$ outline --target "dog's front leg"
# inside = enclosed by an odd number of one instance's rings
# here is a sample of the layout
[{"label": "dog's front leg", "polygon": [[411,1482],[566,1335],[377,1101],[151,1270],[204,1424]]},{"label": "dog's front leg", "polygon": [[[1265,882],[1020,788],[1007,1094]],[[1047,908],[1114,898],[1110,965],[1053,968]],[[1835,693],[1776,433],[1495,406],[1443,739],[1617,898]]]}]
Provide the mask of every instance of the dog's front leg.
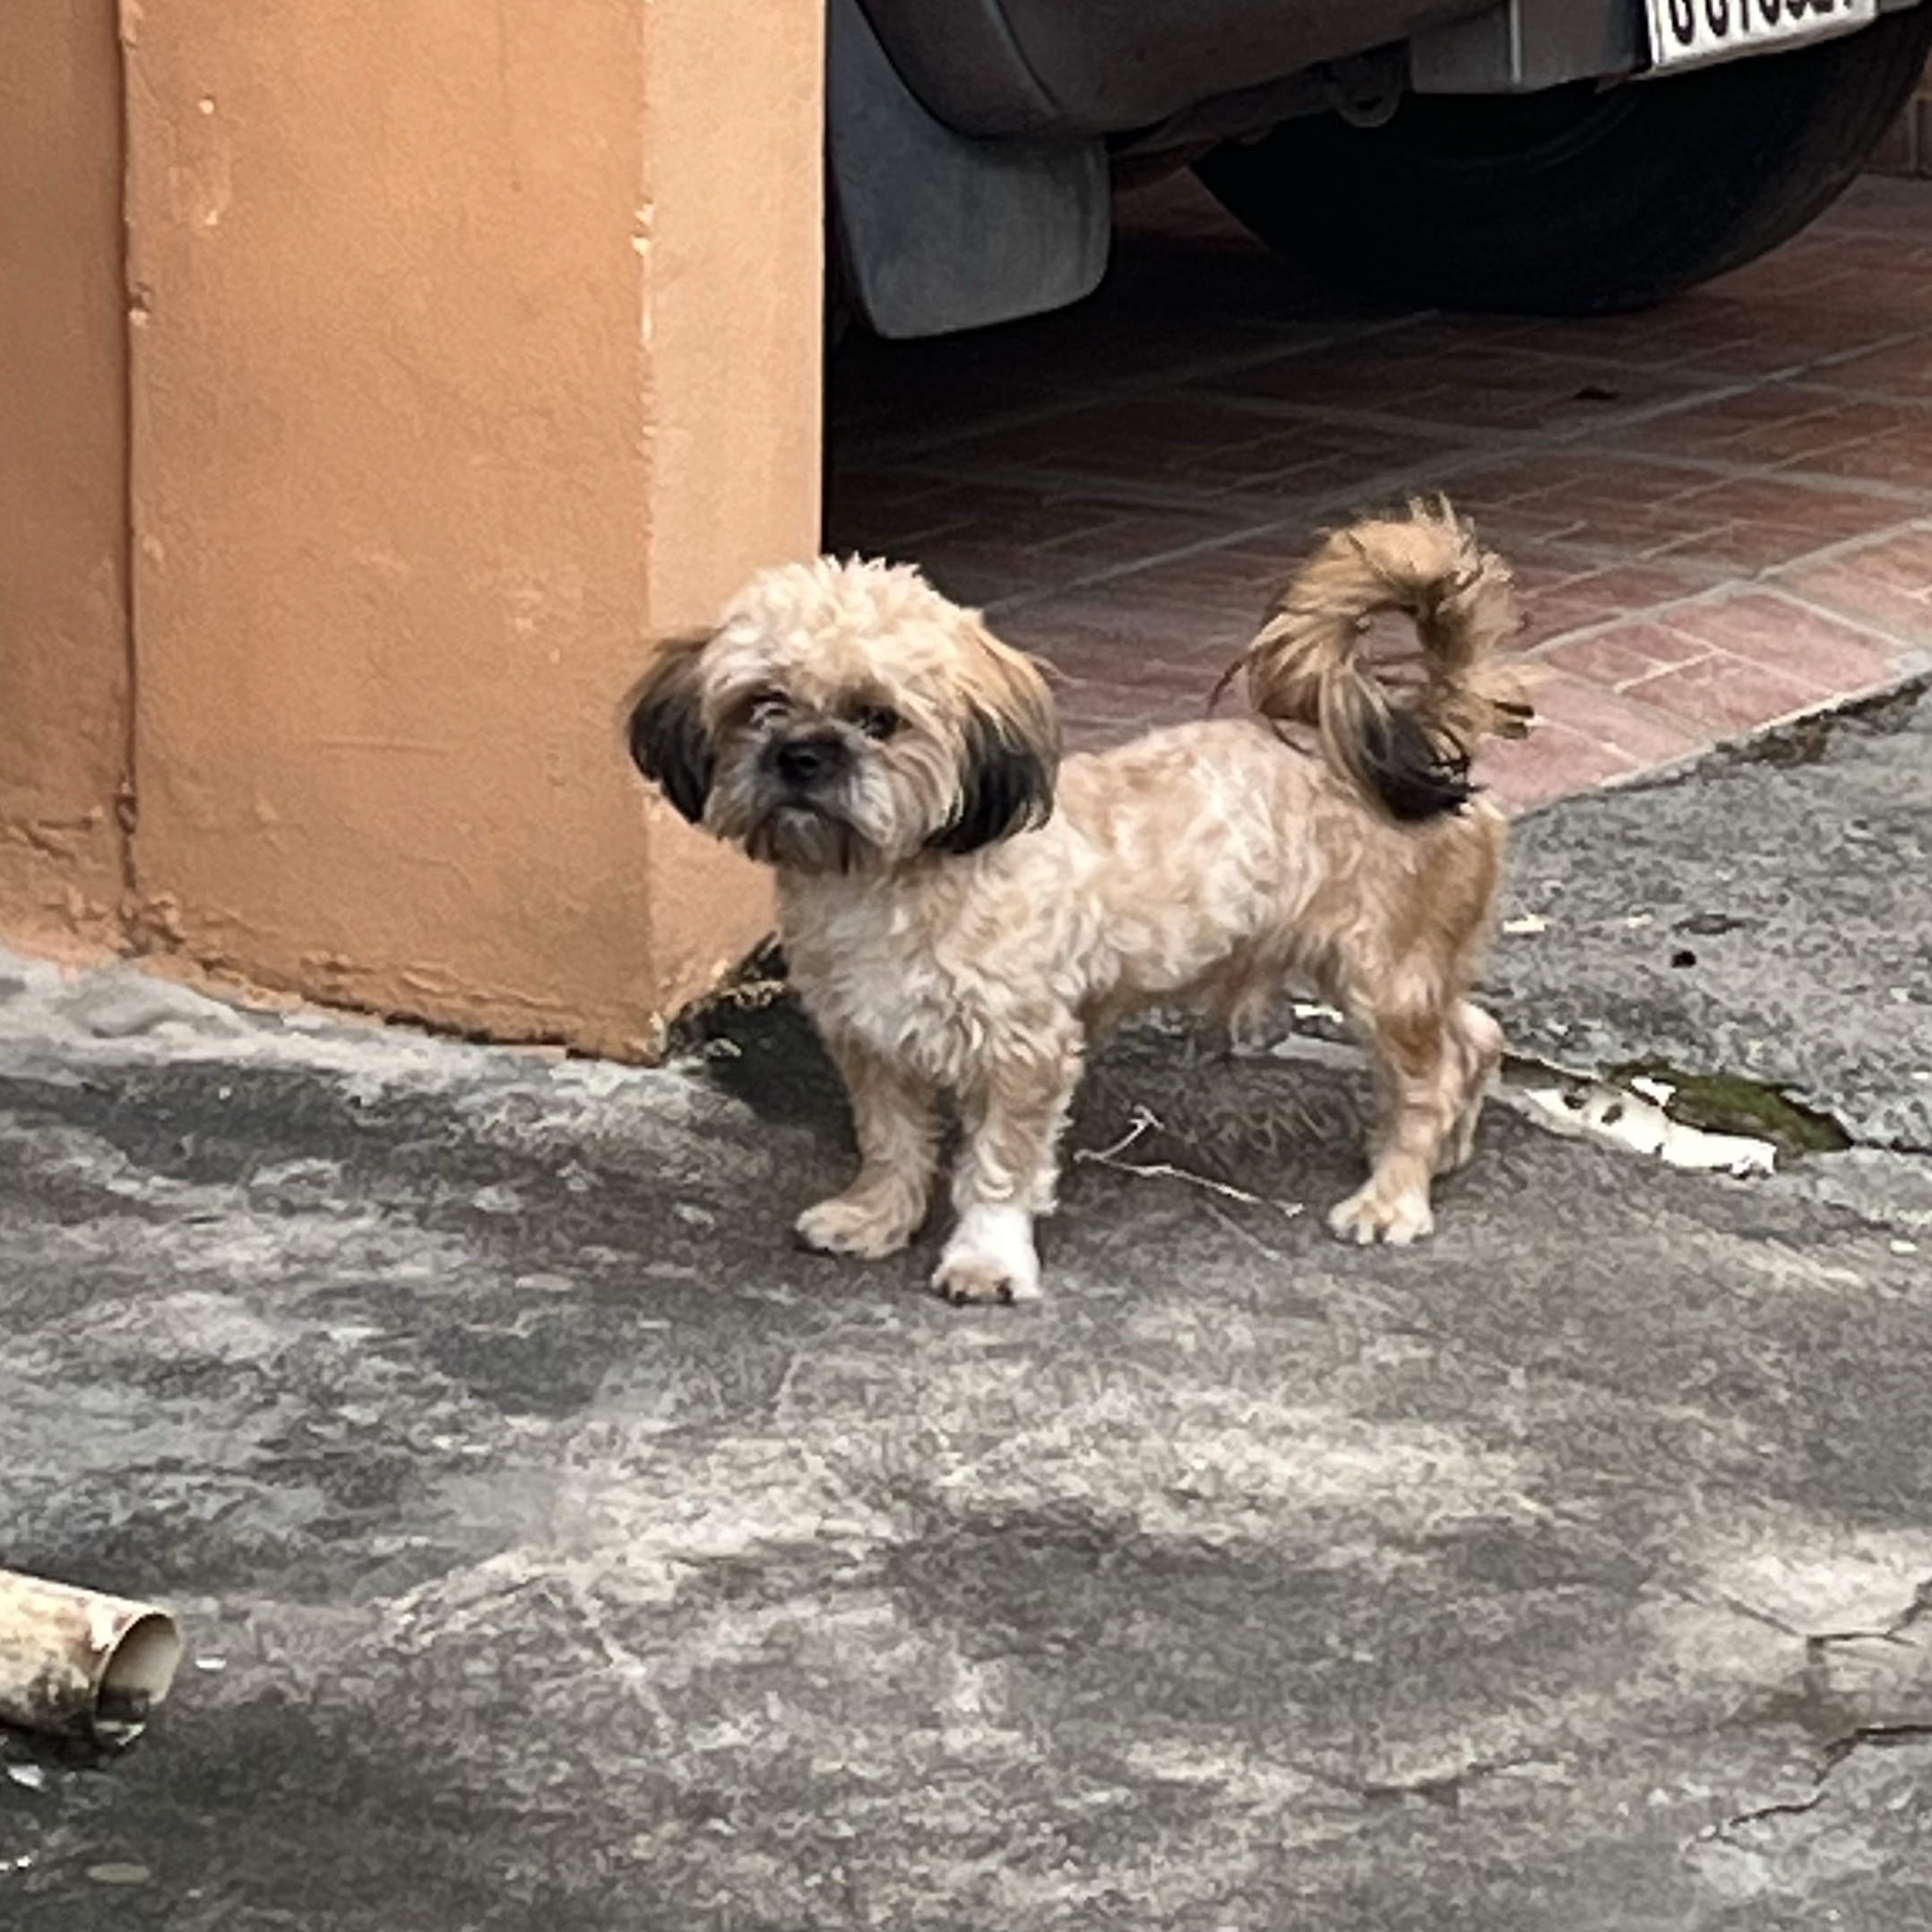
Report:
[{"label": "dog's front leg", "polygon": [[813,1249],[867,1258],[878,1258],[903,1248],[925,1218],[940,1134],[936,1093],[931,1084],[850,1036],[827,1031],[824,1041],[848,1090],[861,1159],[859,1173],[843,1192],[806,1210],[794,1225],[799,1239]]},{"label": "dog's front leg", "polygon": [[934,1277],[935,1289],[953,1303],[1033,1300],[1039,1296],[1039,1265],[1033,1238],[1034,1218],[1053,1209],[1058,1144],[1082,1067],[1082,1039],[1072,1023],[1045,1037],[1031,1036],[989,1054],[961,1097],[966,1133],[952,1190],[958,1218]]}]

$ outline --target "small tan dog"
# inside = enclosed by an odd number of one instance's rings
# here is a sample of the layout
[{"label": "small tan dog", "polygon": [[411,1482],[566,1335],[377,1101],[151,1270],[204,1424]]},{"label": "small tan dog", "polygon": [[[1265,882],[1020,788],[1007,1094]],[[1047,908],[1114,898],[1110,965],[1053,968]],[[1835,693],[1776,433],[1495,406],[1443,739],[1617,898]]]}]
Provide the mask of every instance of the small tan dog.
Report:
[{"label": "small tan dog", "polygon": [[[1490,658],[1518,625],[1508,573],[1448,508],[1414,505],[1405,518],[1363,522],[1324,541],[1229,677],[1244,675],[1253,716],[1185,724],[1059,763],[1056,710],[1040,668],[906,567],[828,559],[763,571],[730,603],[716,633],[665,647],[629,713],[632,756],[684,816],[775,867],[790,974],[850,1091],[862,1164],[850,1187],[800,1215],[796,1231],[813,1248],[872,1258],[902,1248],[925,1220],[948,1095],[964,1126],[952,1190],[956,1218],[933,1281],[953,1301],[1030,1299],[1039,1292],[1033,1219],[1053,1207],[1058,1143],[1090,1039],[1133,1009],[1187,1003],[1238,1024],[1298,983],[1333,1002],[1370,1044],[1380,1077],[1370,1178],[1330,1217],[1342,1238],[1405,1244],[1431,1230],[1431,1177],[1466,1160],[1503,1036],[1469,997],[1497,896],[1505,821],[1469,783],[1469,751],[1483,733],[1521,736],[1531,716],[1517,677]],[[1407,677],[1374,672],[1365,651],[1375,616],[1391,610],[1412,617],[1424,650]],[[1283,740],[1294,726],[1313,729],[1314,751]]]}]

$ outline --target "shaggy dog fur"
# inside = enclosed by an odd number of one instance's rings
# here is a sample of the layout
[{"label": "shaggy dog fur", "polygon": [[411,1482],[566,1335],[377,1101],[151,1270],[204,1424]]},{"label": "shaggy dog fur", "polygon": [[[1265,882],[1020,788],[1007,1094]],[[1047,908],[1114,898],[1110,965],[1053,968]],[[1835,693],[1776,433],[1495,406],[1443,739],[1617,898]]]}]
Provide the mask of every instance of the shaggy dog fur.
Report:
[{"label": "shaggy dog fur", "polygon": [[[1229,676],[1245,680],[1249,715],[1167,728],[1107,753],[1059,759],[1055,707],[1040,668],[906,567],[829,558],[764,571],[732,601],[716,632],[669,644],[652,665],[629,712],[633,756],[685,817],[775,867],[790,973],[850,1090],[861,1160],[850,1186],[800,1215],[796,1230],[812,1247],[869,1258],[902,1248],[926,1217],[948,1097],[964,1130],[951,1187],[955,1217],[934,1282],[953,1300],[1027,1299],[1039,1291],[1033,1220],[1053,1206],[1058,1142],[1090,1040],[1126,1013],[1189,1004],[1238,1025],[1298,983],[1338,1005],[1372,1048],[1380,1090],[1367,1182],[1330,1217],[1344,1238],[1405,1244],[1431,1230],[1431,1177],[1466,1160],[1502,1040],[1496,1023],[1469,1000],[1497,896],[1505,821],[1469,783],[1469,752],[1484,733],[1521,735],[1530,716],[1516,677],[1491,657],[1518,624],[1507,572],[1445,505],[1356,524],[1323,542]],[[1369,661],[1376,617],[1405,613],[1423,649],[1406,669]]]}]

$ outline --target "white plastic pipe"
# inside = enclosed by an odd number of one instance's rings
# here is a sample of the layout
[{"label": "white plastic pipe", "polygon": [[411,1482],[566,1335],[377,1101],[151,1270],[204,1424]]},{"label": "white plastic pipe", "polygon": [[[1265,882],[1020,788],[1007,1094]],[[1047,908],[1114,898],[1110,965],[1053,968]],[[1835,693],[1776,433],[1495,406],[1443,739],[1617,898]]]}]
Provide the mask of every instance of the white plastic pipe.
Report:
[{"label": "white plastic pipe", "polygon": [[157,1608],[0,1569],[0,1723],[116,1747],[131,1743],[167,1695],[181,1658],[183,1642],[174,1618]]}]

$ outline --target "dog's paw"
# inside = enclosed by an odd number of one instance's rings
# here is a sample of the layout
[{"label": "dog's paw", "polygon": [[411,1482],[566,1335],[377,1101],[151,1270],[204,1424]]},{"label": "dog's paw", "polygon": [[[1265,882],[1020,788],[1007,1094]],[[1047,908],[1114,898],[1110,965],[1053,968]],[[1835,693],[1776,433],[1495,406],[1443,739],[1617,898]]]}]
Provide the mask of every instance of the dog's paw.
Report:
[{"label": "dog's paw", "polygon": [[944,1259],[933,1276],[932,1286],[941,1297],[955,1306],[976,1304],[1014,1304],[1039,1300],[1041,1293],[1036,1267],[1031,1272],[1021,1271],[996,1258],[959,1254]]},{"label": "dog's paw", "polygon": [[818,1252],[867,1259],[882,1259],[904,1248],[917,1228],[919,1216],[910,1214],[905,1207],[883,1204],[876,1200],[841,1195],[824,1200],[801,1213],[793,1226],[796,1238],[802,1246]]},{"label": "dog's paw", "polygon": [[1040,1299],[1039,1263],[1031,1239],[1031,1217],[1019,1209],[1003,1207],[970,1210],[946,1246],[931,1282],[936,1293],[955,1305],[1027,1302]]},{"label": "dog's paw", "polygon": [[1373,1180],[1337,1206],[1329,1216],[1329,1228],[1339,1238],[1364,1246],[1379,1242],[1403,1247],[1433,1232],[1433,1214],[1426,1194],[1418,1190],[1385,1192]]}]

